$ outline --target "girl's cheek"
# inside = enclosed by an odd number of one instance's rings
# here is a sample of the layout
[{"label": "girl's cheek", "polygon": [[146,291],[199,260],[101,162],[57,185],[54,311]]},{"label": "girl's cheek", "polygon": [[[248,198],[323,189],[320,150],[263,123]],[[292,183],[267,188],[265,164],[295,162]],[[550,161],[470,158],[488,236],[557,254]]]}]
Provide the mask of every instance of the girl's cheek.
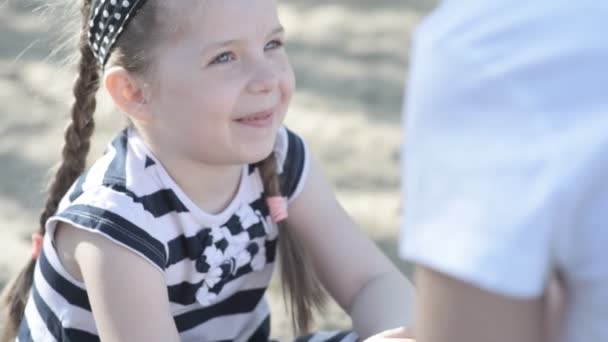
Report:
[{"label": "girl's cheek", "polygon": [[296,84],[295,76],[292,69],[290,67],[287,73],[286,88],[285,92],[288,99],[288,101],[292,97],[295,90]]},{"label": "girl's cheek", "polygon": [[289,62],[286,59],[281,63],[280,68],[281,80],[281,84],[283,95],[289,98],[293,93],[295,89],[295,76],[294,71]]}]

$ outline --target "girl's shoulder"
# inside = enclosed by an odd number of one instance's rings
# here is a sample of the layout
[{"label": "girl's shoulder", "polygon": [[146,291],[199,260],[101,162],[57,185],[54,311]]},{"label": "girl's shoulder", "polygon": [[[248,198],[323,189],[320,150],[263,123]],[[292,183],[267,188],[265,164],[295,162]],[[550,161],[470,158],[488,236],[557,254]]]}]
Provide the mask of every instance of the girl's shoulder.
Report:
[{"label": "girl's shoulder", "polygon": [[47,231],[52,231],[59,222],[65,222],[75,227],[100,234],[142,255],[156,266],[164,270],[166,263],[166,243],[171,234],[170,229],[162,231],[157,229],[156,219],[173,210],[179,211],[180,201],[171,201],[168,190],[163,188],[161,183],[156,180],[150,167],[153,162],[145,156],[137,152],[129,142],[128,130],[124,130],[110,143],[104,154],[84,173],[76,181],[62,200],[56,213],[47,222]]}]

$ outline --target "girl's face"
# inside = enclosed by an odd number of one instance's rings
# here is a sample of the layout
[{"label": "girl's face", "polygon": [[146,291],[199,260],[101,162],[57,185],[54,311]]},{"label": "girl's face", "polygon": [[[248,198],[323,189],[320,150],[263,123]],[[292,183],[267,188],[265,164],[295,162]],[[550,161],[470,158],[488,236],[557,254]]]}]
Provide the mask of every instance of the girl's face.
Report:
[{"label": "girl's face", "polygon": [[182,0],[169,2],[165,20],[172,38],[165,42],[157,56],[149,109],[154,118],[146,133],[161,150],[199,162],[217,164],[253,163],[264,159],[272,151],[277,131],[283,120],[295,86],[295,78],[283,47],[284,33],[278,18],[274,0]]}]

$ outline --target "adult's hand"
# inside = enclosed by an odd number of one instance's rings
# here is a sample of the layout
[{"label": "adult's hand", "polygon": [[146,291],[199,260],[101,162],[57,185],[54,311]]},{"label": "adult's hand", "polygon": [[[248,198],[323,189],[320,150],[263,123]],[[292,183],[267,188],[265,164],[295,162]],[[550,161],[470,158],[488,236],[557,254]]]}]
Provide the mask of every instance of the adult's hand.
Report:
[{"label": "adult's hand", "polygon": [[384,331],[365,340],[364,342],[415,342],[413,329],[401,327],[397,328]]}]

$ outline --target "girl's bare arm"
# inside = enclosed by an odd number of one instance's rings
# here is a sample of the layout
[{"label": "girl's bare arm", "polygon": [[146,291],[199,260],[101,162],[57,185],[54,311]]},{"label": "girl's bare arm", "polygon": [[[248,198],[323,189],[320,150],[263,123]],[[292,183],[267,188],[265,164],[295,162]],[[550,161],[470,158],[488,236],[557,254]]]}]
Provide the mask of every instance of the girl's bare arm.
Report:
[{"label": "girl's bare arm", "polygon": [[72,260],[74,264],[70,273],[77,278],[81,278],[85,283],[96,325],[101,340],[110,342],[143,341],[179,342],[179,336],[171,314],[164,275],[157,268],[140,256],[100,235],[62,224],[58,229],[56,236],[58,251],[65,264]]},{"label": "girl's bare arm", "polygon": [[330,294],[351,316],[356,331],[363,337],[370,336],[380,331],[402,325],[410,319],[413,306],[413,288],[409,282],[377,247],[364,232],[360,230],[336,200],[332,187],[320,171],[315,162],[311,160],[310,172],[302,193],[290,204],[288,223],[289,229],[295,229],[296,235],[302,242],[305,250],[312,258],[315,269],[321,281]]}]

